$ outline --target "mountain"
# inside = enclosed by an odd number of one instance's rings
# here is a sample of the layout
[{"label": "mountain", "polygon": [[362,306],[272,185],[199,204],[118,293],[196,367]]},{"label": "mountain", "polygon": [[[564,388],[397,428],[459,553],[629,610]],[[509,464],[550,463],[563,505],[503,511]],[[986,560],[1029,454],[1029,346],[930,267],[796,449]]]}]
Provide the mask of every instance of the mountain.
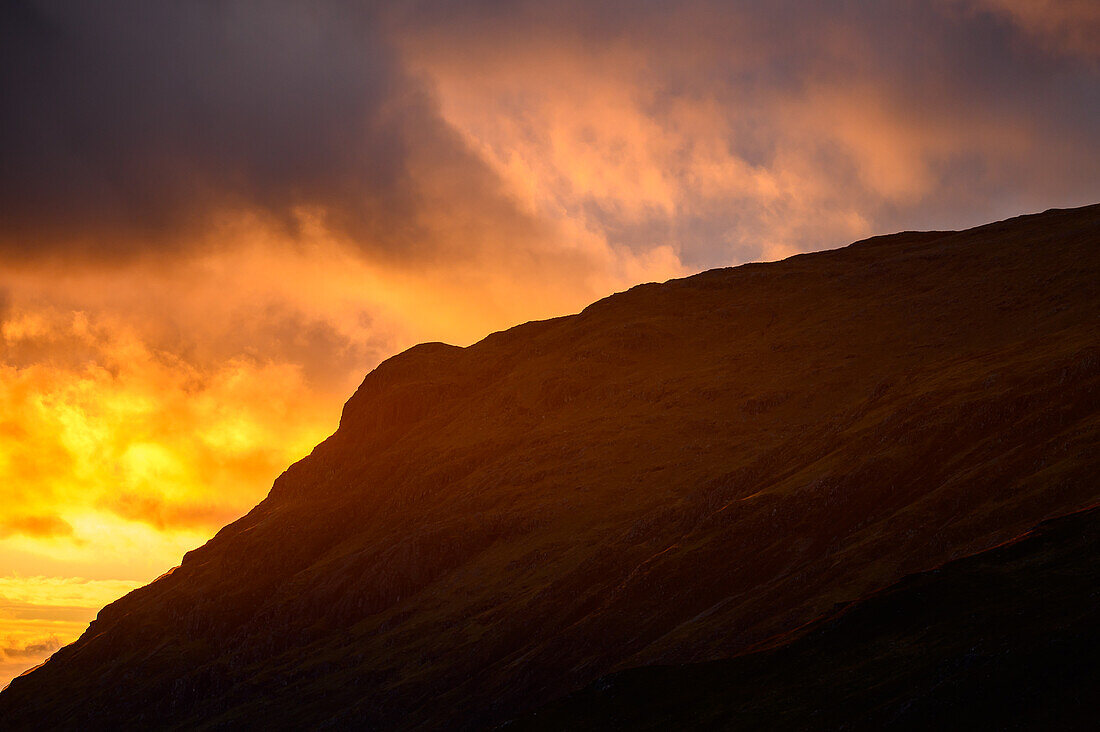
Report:
[{"label": "mountain", "polygon": [[1100,205],[1028,216],[960,232],[910,232],[858,242],[845,248],[641,286],[597,302],[576,315],[517,326],[467,348],[425,343],[378,365],[347,403],[337,432],[276,480],[268,497],[165,576],[104,608],[82,637],[0,693],[0,728],[270,727],[477,728],[512,720],[624,668],[725,660],[780,642],[802,627],[910,576],[1012,540],[1045,520],[1079,511],[1100,501],[1100,212]]},{"label": "mountain", "polygon": [[1100,507],[1045,523],[1017,541],[912,577],[775,642],[775,647],[733,659],[693,665],[631,669],[599,680],[583,690],[509,725],[507,730],[710,729],[1001,729],[1096,729],[1095,701],[1100,682]]}]

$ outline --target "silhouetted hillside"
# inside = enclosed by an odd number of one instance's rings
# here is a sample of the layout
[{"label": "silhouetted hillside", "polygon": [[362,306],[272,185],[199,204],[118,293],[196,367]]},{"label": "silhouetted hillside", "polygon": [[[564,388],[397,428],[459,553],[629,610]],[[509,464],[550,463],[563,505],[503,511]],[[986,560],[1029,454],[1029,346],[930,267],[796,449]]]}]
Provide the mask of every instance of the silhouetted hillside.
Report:
[{"label": "silhouetted hillside", "polygon": [[508,730],[721,729],[1096,729],[1100,671],[1100,508],[1048,522],[1018,541],[907,579],[824,620],[775,640],[777,647],[729,660],[692,665],[633,669],[600,679],[586,689],[514,723]]},{"label": "silhouetted hillside", "polygon": [[1007,541],[1045,520],[1100,501],[1100,206],[1023,217],[959,233],[905,233],[770,264],[755,264],[639,287],[593,304],[577,315],[518,326],[464,349],[428,343],[391,358],[369,374],[345,407],[339,430],[279,478],[266,499],[159,580],[107,606],[81,638],[0,694],[0,728],[367,726],[377,728],[474,727],[502,723],[622,668],[731,658],[913,574]]}]

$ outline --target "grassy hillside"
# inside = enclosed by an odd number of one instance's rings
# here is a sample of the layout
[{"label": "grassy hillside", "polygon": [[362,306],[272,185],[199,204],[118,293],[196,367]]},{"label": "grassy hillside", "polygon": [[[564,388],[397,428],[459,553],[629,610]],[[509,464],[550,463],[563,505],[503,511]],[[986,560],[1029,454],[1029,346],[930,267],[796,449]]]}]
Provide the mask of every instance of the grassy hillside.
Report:
[{"label": "grassy hillside", "polygon": [[362,724],[396,728],[472,727],[502,722],[622,668],[732,657],[910,575],[1009,540],[1047,518],[1076,511],[1100,500],[1100,206],[1024,217],[963,232],[904,233],[769,264],[753,264],[640,287],[595,303],[577,315],[518,326],[464,349],[428,343],[394,357],[370,373],[345,408],[339,431],[276,480],[269,497],[164,577],[106,607],[82,638],[0,694],[0,728]]}]

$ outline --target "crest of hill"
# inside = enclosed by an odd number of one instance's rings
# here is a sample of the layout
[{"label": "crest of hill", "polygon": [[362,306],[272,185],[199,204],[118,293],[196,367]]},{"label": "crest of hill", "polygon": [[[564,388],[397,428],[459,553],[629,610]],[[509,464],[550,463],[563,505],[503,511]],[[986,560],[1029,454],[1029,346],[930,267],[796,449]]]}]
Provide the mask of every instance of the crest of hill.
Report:
[{"label": "crest of hill", "polygon": [[1045,520],[1096,503],[1100,422],[1100,205],[1023,217],[962,232],[906,233],[840,249],[631,288],[567,317],[517,326],[466,348],[426,343],[380,364],[347,402],[338,431],[279,477],[267,499],[185,558],[178,570],[104,608],[84,636],[0,694],[0,728],[181,726],[473,728],[512,718],[623,667],[727,659],[909,575],[994,546]]}]

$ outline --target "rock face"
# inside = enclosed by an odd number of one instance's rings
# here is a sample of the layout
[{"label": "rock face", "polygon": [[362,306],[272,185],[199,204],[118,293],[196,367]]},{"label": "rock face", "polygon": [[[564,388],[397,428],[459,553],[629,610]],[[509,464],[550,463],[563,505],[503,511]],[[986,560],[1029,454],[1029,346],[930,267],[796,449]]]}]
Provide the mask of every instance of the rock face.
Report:
[{"label": "rock face", "polygon": [[0,728],[239,727],[367,726],[377,728],[479,727],[514,718],[617,670],[636,666],[695,662],[732,657],[912,574],[1008,541],[1043,520],[1082,509],[1100,499],[1100,206],[1028,216],[963,232],[907,233],[867,240],[842,249],[638,287],[593,304],[578,315],[522,325],[463,349],[427,343],[394,357],[370,373],[346,406],[338,431],[280,477],[266,499],[159,580],[107,606],[80,639],[0,694]]}]

